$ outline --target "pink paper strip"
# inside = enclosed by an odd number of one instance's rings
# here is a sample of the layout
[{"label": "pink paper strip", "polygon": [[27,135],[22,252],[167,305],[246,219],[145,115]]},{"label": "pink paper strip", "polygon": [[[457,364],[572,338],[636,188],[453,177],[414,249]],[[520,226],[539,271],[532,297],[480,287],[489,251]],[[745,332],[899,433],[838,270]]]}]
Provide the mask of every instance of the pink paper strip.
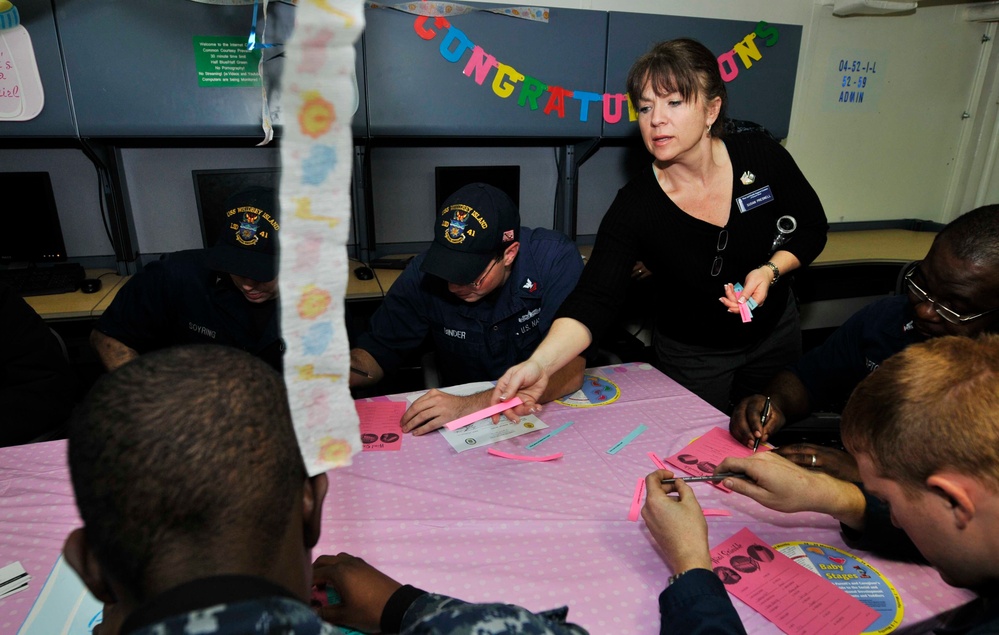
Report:
[{"label": "pink paper strip", "polygon": [[645,478],[640,478],[637,482],[628,517],[628,521],[636,522],[640,514],[642,499],[645,489]]},{"label": "pink paper strip", "polygon": [[522,400],[518,397],[515,397],[510,400],[493,405],[455,420],[447,423],[445,427],[452,431],[471,424],[477,421],[491,416],[522,404]]},{"label": "pink paper strip", "polygon": [[664,470],[669,469],[663,462],[655,453],[650,451],[648,455],[658,469]]},{"label": "pink paper strip", "polygon": [[528,456],[522,455],[516,455],[501,451],[493,448],[489,448],[488,453],[498,457],[521,461],[542,462],[556,460],[561,458],[565,455],[560,452],[555,454],[541,457]]},{"label": "pink paper strip", "polygon": [[711,550],[713,569],[730,593],[760,613],[787,634],[834,635],[861,633],[879,617],[878,612],[838,587],[827,579],[799,565],[752,533],[748,528],[744,528],[720,545]]},{"label": "pink paper strip", "polygon": [[[746,323],[752,321],[752,313],[748,302],[752,301],[751,298],[745,303],[739,304],[740,315],[743,323]],[[742,294],[743,289],[741,289],[741,285],[736,285],[735,292],[736,297],[739,298]]]}]

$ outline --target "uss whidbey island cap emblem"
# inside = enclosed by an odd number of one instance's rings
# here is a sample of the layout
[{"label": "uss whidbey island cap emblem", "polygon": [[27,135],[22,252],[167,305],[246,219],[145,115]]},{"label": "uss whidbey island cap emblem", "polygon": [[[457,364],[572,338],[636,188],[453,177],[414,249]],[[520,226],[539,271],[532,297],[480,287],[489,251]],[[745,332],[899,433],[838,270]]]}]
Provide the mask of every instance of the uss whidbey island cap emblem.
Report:
[{"label": "uss whidbey island cap emblem", "polygon": [[444,202],[438,214],[435,229],[435,238],[421,265],[421,270],[457,285],[466,285],[472,283],[505,247],[518,240],[520,227],[519,212],[510,197],[500,189],[484,183],[472,183],[459,189]]},{"label": "uss whidbey island cap emblem", "polygon": [[276,260],[280,227],[276,194],[272,188],[254,187],[237,192],[225,202],[221,229],[217,243],[208,250],[208,264],[214,270],[260,281],[270,281],[277,277],[277,264]]}]

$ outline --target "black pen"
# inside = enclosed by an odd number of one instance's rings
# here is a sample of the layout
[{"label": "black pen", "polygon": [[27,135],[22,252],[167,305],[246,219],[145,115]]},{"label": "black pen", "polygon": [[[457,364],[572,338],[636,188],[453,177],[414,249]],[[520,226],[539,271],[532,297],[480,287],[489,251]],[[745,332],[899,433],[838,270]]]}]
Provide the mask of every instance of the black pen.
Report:
[{"label": "black pen", "polygon": [[736,473],[729,472],[725,473],[718,473],[713,475],[707,476],[681,477],[671,478],[661,480],[661,484],[672,484],[678,480],[682,480],[685,482],[716,482],[721,481],[727,478],[735,478],[748,479],[747,475],[743,473]]},{"label": "black pen", "polygon": [[760,420],[761,426],[761,436],[756,438],[753,447],[753,453],[755,454],[762,438],[763,427],[764,427],[769,416],[771,408],[771,398],[768,396],[765,401]]},{"label": "black pen", "polygon": [[350,371],[362,376],[369,378],[373,377],[368,373],[363,370],[359,369],[355,367],[351,366]]}]

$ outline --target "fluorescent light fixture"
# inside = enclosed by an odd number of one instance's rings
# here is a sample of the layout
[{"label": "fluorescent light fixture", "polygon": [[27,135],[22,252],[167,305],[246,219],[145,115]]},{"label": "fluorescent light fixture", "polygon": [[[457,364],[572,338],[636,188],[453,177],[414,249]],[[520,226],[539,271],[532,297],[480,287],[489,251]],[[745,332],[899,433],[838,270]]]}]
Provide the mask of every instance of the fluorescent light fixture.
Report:
[{"label": "fluorescent light fixture", "polygon": [[999,2],[988,2],[965,7],[963,10],[964,19],[967,21],[999,21]]},{"label": "fluorescent light fixture", "polygon": [[876,0],[835,0],[833,4],[833,15],[837,16],[866,15],[884,15],[908,12],[916,10],[918,3],[914,1]]}]

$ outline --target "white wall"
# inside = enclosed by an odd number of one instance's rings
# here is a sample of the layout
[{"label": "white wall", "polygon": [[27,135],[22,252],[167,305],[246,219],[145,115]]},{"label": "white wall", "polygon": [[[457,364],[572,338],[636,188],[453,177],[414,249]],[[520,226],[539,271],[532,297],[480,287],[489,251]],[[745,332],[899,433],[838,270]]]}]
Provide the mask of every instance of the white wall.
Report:
[{"label": "white wall", "polygon": [[[968,149],[965,134],[979,119],[973,101],[976,96],[980,58],[992,48],[982,41],[987,25],[961,20],[958,6],[919,8],[913,15],[835,18],[828,6],[816,9],[804,54],[809,71],[796,94],[787,146],[821,197],[831,221],[877,220],[915,218],[947,222],[962,210],[952,208],[951,190],[962,179]],[[841,76],[836,63],[843,57],[878,60],[878,74],[870,76],[879,84],[867,93],[872,99],[861,108],[840,107],[832,100]]]}]

